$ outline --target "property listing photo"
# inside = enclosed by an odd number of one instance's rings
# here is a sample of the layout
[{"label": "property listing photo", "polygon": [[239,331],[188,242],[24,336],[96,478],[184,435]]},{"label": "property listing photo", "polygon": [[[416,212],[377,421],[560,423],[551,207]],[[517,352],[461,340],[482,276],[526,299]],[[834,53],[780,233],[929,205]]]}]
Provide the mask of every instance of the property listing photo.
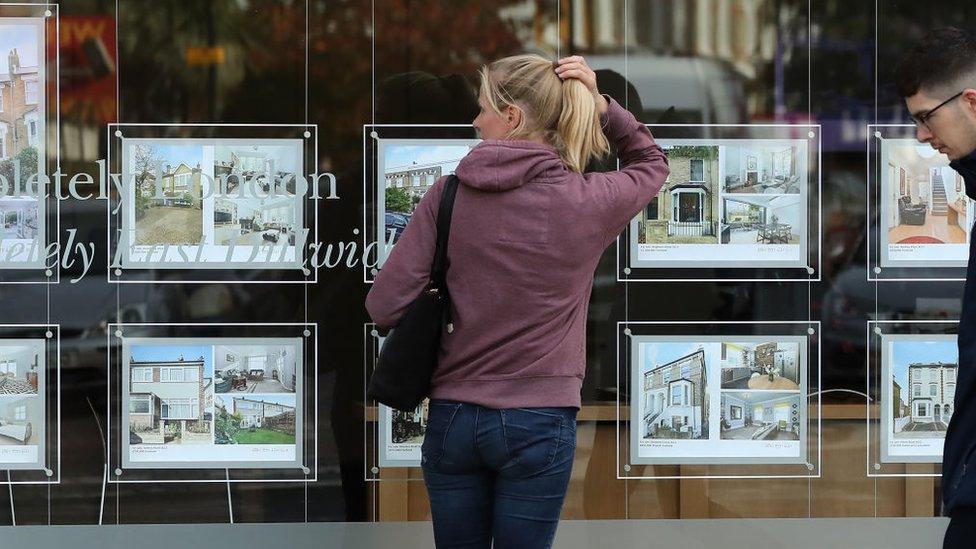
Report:
[{"label": "property listing photo", "polygon": [[670,173],[665,184],[639,215],[637,220],[638,244],[718,244],[719,147],[706,145],[672,145],[662,147],[668,157]]},{"label": "property listing photo", "polygon": [[789,391],[800,391],[800,364],[799,343],[791,341],[771,341],[762,343],[740,342],[721,342],[721,389],[739,389]]},{"label": "property listing photo", "polygon": [[261,198],[214,198],[214,243],[218,245],[251,246],[286,244],[293,247],[296,243],[296,232],[298,228],[296,222],[296,198],[284,194],[275,197]]},{"label": "property listing photo", "polygon": [[796,441],[800,439],[800,417],[801,395],[794,393],[782,393],[759,391],[721,391],[721,440]]},{"label": "property listing photo", "polygon": [[129,444],[213,444],[213,347],[204,345],[175,345],[133,345],[128,362],[128,390],[126,394],[129,420]]},{"label": "property listing photo", "polygon": [[801,219],[803,208],[800,195],[769,195],[749,196],[745,195],[723,196],[722,203],[721,244],[796,244],[800,242]]},{"label": "property listing photo", "polygon": [[382,162],[383,168],[383,201],[378,202],[381,206],[380,218],[384,236],[388,244],[395,244],[405,228],[421,199],[426,193],[441,177],[453,174],[459,162],[472,148],[474,144],[437,144],[435,139],[428,144],[401,144],[389,143],[384,146]]},{"label": "property listing photo", "polygon": [[708,353],[701,343],[653,342],[641,343],[644,361],[641,365],[641,437],[647,439],[708,439],[708,396],[706,390]]},{"label": "property listing photo", "polygon": [[167,244],[172,245],[190,245],[199,244],[203,236],[203,171],[201,165],[203,158],[203,145],[170,145],[162,141],[156,143],[150,142],[137,144],[131,147],[127,174],[134,179],[134,215],[135,245]]},{"label": "property listing photo", "polygon": [[0,171],[12,185],[13,161],[19,162],[20,185],[25,184],[33,174],[38,173],[38,158],[42,156],[45,136],[44,89],[45,74],[42,68],[43,59],[38,59],[42,54],[43,38],[40,27],[32,23],[19,22],[14,19],[0,20]]},{"label": "property listing photo", "polygon": [[890,413],[893,438],[901,439],[943,438],[954,410],[954,400],[958,368],[958,348],[954,338],[937,341],[911,340],[899,340],[890,342],[890,360],[889,364],[891,401],[885,413]]},{"label": "property listing photo", "polygon": [[215,363],[214,388],[216,393],[259,393],[263,394],[286,393],[294,393],[298,374],[298,356],[297,345],[267,344],[229,344],[214,346]]},{"label": "property listing photo", "polygon": [[887,235],[887,244],[957,244],[966,243],[969,226],[968,217],[969,201],[965,194],[962,177],[949,167],[949,159],[926,144],[921,145],[909,140],[893,140],[884,142],[887,161],[882,168],[884,211],[884,225]]},{"label": "property listing photo", "polygon": [[759,142],[725,146],[722,151],[724,173],[722,193],[762,194],[800,194],[801,190],[800,155],[805,151],[796,143]]},{"label": "property listing photo", "polygon": [[429,400],[425,399],[415,410],[409,412],[393,409],[389,409],[391,416],[391,431],[389,439],[394,444],[419,444],[423,442],[429,410]]},{"label": "property listing photo", "polygon": [[30,197],[10,198],[0,197],[0,242],[14,240],[34,240],[38,238],[39,232],[39,220],[38,216],[39,206],[38,200]]},{"label": "property listing photo", "polygon": [[296,178],[302,175],[301,156],[301,144],[289,145],[254,144],[238,143],[229,140],[216,143],[214,150],[214,176],[218,189],[215,194],[229,198],[257,198],[270,195],[280,197],[288,195],[296,195]]},{"label": "property listing photo", "polygon": [[40,395],[26,396],[0,395],[0,445],[39,445],[43,432],[43,399]]},{"label": "property listing photo", "polygon": [[17,395],[38,394],[39,384],[39,376],[43,375],[44,361],[44,346],[26,342],[21,343],[15,342],[7,343],[0,343],[0,395]]},{"label": "property listing photo", "polygon": [[244,395],[223,394],[215,396],[215,421],[214,442],[219,445],[240,444],[295,444],[296,426],[296,403],[294,395]]}]

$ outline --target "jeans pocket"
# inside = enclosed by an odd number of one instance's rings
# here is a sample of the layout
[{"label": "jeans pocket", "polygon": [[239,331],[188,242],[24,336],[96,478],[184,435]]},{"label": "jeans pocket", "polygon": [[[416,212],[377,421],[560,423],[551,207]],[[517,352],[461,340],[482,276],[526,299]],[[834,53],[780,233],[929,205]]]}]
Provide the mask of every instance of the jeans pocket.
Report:
[{"label": "jeans pocket", "polygon": [[421,466],[426,467],[437,466],[444,454],[447,436],[454,418],[461,406],[459,402],[435,400],[429,401],[428,420],[423,442],[421,448]]},{"label": "jeans pocket", "polygon": [[505,475],[512,478],[527,478],[543,472],[552,466],[560,446],[572,444],[565,440],[571,418],[561,413],[552,413],[548,409],[514,408],[500,410],[504,440],[508,454],[508,460],[502,469]]}]

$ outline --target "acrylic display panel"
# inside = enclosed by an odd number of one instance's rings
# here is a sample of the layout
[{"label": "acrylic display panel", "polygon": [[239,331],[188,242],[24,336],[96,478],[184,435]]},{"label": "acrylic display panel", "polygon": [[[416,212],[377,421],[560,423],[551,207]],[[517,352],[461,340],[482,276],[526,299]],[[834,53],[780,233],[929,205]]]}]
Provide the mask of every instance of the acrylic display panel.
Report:
[{"label": "acrylic display panel", "polygon": [[60,482],[59,470],[60,456],[60,355],[60,330],[58,325],[26,325],[0,324],[0,469],[7,470],[7,475],[0,477],[0,484],[36,484]]},{"label": "acrylic display panel", "polygon": [[116,282],[147,282],[156,277],[169,281],[314,282],[319,264],[317,202],[334,193],[334,181],[315,172],[315,126],[145,126],[124,124],[109,126],[109,141],[113,144],[109,176],[113,181],[113,196],[109,208],[110,280]]},{"label": "acrylic display panel", "polygon": [[819,474],[819,354],[817,348],[818,323],[812,322],[758,323],[677,323],[635,321],[620,323],[621,385],[620,395],[627,408],[618,407],[618,428],[628,444],[618,449],[620,478],[657,478],[673,476],[673,467],[666,472],[658,466],[709,466],[704,476],[815,476]]},{"label": "acrylic display panel", "polygon": [[963,279],[969,255],[969,237],[976,214],[972,201],[966,196],[963,178],[950,167],[948,157],[927,144],[916,141],[914,125],[873,125],[868,127],[869,194],[868,213],[869,240],[868,251],[868,279],[882,281],[903,279],[926,280]]},{"label": "acrylic display panel", "polygon": [[931,464],[931,473],[936,475],[941,466],[946,432],[955,407],[954,397],[959,363],[957,336],[958,322],[937,320],[893,321],[869,321],[867,325],[869,394],[880,397],[870,408],[867,420],[868,475],[895,476],[910,474],[906,464]]},{"label": "acrylic display panel", "polygon": [[25,5],[0,5],[0,58],[4,64],[0,69],[0,146],[0,277],[0,284],[35,283],[57,283],[59,279],[59,216],[58,187],[55,177],[59,172],[59,109],[57,100],[59,85],[58,50],[58,10],[56,4]]},{"label": "acrylic display panel", "polygon": [[364,280],[371,281],[374,274],[373,267],[380,269],[409,221],[420,200],[439,178],[453,174],[459,162],[479,141],[473,138],[474,129],[469,125],[448,126],[368,125],[364,127],[364,198],[367,206],[364,210],[363,248],[372,250],[367,255],[373,265],[364,262]]},{"label": "acrylic display panel", "polygon": [[168,325],[126,324],[111,326],[122,333],[109,333],[119,353],[109,366],[112,389],[110,415],[110,454],[118,481],[146,481],[182,478],[192,481],[214,481],[235,480],[310,480],[316,451],[315,391],[317,342],[314,325],[293,324],[207,325]]},{"label": "acrylic display panel", "polygon": [[[365,480],[370,481],[382,481],[385,473],[393,469],[415,469],[407,472],[407,480],[420,480],[421,450],[427,423],[429,399],[425,399],[415,410],[408,412],[396,410],[368,398],[364,386],[363,397],[367,405],[367,413],[364,419],[364,428],[367,442],[365,454]],[[385,337],[381,336],[373,323],[364,324],[364,378],[367,384],[376,365]],[[402,473],[396,473],[396,478],[402,480]]]},{"label": "acrylic display panel", "polygon": [[808,281],[819,279],[820,204],[819,126],[685,126],[651,125],[647,126],[668,157],[671,172],[659,192],[629,225],[619,259],[620,281],[660,280],[789,279]]}]

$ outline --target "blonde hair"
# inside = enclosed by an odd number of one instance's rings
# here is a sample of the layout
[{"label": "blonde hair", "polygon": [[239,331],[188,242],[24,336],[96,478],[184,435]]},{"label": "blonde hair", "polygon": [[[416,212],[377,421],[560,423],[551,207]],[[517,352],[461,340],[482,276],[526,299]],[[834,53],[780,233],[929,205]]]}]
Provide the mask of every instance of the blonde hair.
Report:
[{"label": "blonde hair", "polygon": [[538,55],[527,54],[501,58],[481,68],[481,92],[489,106],[499,114],[510,105],[519,108],[523,114],[519,125],[509,133],[508,138],[524,137],[538,132],[558,153],[567,166],[580,174],[591,159],[606,156],[609,152],[609,144],[603,133],[594,97],[585,84],[575,78],[563,80],[554,72],[554,63]]}]

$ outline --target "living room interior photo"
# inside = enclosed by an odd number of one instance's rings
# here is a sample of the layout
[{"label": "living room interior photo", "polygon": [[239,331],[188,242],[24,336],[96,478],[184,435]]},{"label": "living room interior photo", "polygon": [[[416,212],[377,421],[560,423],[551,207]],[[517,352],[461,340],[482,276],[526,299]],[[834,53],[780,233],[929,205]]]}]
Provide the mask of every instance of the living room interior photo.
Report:
[{"label": "living room interior photo", "polygon": [[294,393],[297,380],[297,352],[295,346],[287,345],[216,345],[215,350],[216,364],[215,387],[216,393]]},{"label": "living room interior photo", "polygon": [[798,167],[800,149],[796,144],[778,144],[743,146],[726,146],[723,151],[724,169],[723,192],[728,193],[759,194],[799,194],[801,178]]},{"label": "living room interior photo", "polygon": [[217,198],[214,202],[214,233],[215,243],[219,245],[243,245],[247,246],[276,245],[283,241],[295,246],[296,238],[296,227],[295,218],[296,202],[293,197],[282,195],[277,197],[257,198]]},{"label": "living room interior photo", "polygon": [[738,342],[722,342],[721,383],[722,389],[738,389],[796,391],[800,390],[800,370],[799,347],[796,342],[780,342],[773,341],[760,343]]},{"label": "living room interior photo", "polygon": [[883,167],[885,171],[887,211],[885,218],[889,244],[922,244],[965,243],[967,232],[967,203],[962,178],[948,166],[948,158],[934,150],[930,146],[908,143],[889,145],[887,166]]},{"label": "living room interior photo", "polygon": [[800,395],[796,394],[747,391],[723,391],[721,398],[721,439],[730,440],[797,441],[800,436],[800,417],[799,413]]}]

